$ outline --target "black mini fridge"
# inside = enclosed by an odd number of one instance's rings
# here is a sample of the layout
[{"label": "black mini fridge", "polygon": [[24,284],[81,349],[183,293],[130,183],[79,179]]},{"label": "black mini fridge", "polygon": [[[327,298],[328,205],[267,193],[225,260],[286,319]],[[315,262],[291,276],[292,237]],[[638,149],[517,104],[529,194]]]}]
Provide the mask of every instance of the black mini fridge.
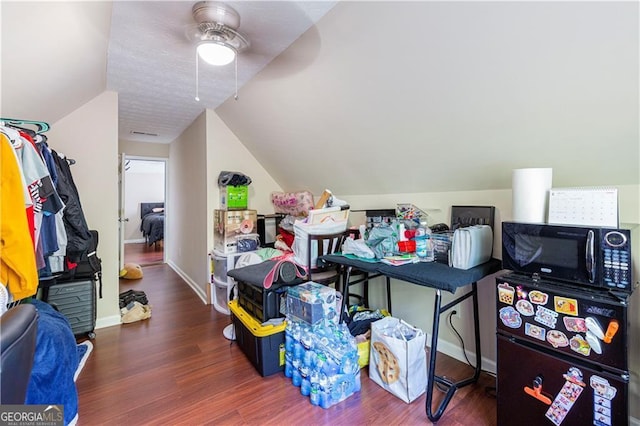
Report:
[{"label": "black mini fridge", "polygon": [[512,273],[496,279],[497,309],[497,412],[499,425],[627,425],[629,420],[628,321],[629,295],[584,288],[549,280],[534,279],[525,275]]}]

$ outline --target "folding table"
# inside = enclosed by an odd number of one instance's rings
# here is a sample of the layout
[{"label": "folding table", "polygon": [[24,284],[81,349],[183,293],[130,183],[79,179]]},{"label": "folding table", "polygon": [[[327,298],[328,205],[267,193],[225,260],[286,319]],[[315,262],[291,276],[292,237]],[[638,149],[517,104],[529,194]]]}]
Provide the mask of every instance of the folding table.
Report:
[{"label": "folding table", "polygon": [[[477,282],[484,277],[500,270],[501,262],[496,258],[468,270],[457,269],[438,262],[421,262],[396,266],[388,265],[381,262],[373,262],[359,259],[349,255],[333,254],[320,257],[322,261],[341,265],[344,267],[342,287],[343,294],[349,294],[349,286],[362,282],[364,278],[350,282],[352,270],[359,270],[368,273],[368,280],[382,276],[386,278],[387,306],[391,313],[390,278],[436,289],[436,293],[434,302],[433,323],[426,393],[426,412],[428,419],[435,423],[442,415],[453,396],[458,389],[478,381],[481,370],[481,356],[479,324]],[[476,356],[475,371],[471,377],[455,382],[435,374],[440,316],[469,297],[472,297],[473,309],[474,333]],[[433,390],[437,383],[447,388],[446,394],[434,412],[432,408]],[[456,298],[443,306],[441,292],[445,290],[455,295],[457,289],[471,285],[471,290]],[[347,298],[343,296],[343,313],[347,303]]]}]

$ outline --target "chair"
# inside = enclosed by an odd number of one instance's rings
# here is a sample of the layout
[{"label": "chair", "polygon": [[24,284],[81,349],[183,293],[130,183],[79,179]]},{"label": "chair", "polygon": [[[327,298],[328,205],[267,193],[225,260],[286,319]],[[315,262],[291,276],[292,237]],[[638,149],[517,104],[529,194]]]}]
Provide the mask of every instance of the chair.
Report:
[{"label": "chair", "polygon": [[345,232],[331,234],[315,235],[309,234],[307,240],[307,252],[308,280],[327,285],[334,284],[334,287],[338,285],[342,272],[340,266],[335,264],[325,265],[321,261],[319,265],[317,261],[318,256],[329,254],[333,254],[340,251],[345,237]]},{"label": "chair", "polygon": [[[358,302],[355,304],[368,308],[369,306],[369,273],[358,269],[352,269],[350,276],[350,285],[355,284],[362,283],[362,294],[352,293],[350,292],[346,301],[347,308],[352,305],[351,299],[354,299]],[[351,237],[355,240],[360,239],[360,231],[355,227],[354,229],[348,229],[345,234],[345,238]]]},{"label": "chair", "polygon": [[0,404],[24,404],[28,385],[30,380],[35,351],[36,342],[38,314],[34,306],[30,304],[21,304],[11,308],[0,317],[0,363]]}]

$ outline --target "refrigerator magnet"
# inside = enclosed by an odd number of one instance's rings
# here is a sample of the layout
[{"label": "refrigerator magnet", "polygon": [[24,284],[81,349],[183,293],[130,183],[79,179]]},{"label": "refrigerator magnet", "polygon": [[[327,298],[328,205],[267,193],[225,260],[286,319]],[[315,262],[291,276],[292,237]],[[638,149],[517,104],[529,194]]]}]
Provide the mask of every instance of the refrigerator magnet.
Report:
[{"label": "refrigerator magnet", "polygon": [[512,305],[514,301],[515,288],[506,283],[502,283],[498,285],[498,300],[503,303],[510,305]]},{"label": "refrigerator magnet", "polygon": [[525,323],[525,334],[539,340],[544,341],[545,339],[546,333],[546,329],[542,327],[529,323]]},{"label": "refrigerator magnet", "polygon": [[558,313],[554,311],[540,305],[537,307],[536,314],[534,320],[550,328],[555,328],[557,320]]},{"label": "refrigerator magnet", "polygon": [[569,341],[566,335],[562,331],[556,330],[551,330],[547,332],[546,339],[554,348],[565,347],[569,345]]},{"label": "refrigerator magnet", "polygon": [[611,402],[617,392],[616,388],[610,385],[607,379],[593,374],[590,379],[590,385],[594,391],[594,424],[601,425],[612,425],[612,420]]},{"label": "refrigerator magnet", "polygon": [[562,388],[549,408],[546,413],[545,416],[557,426],[561,424],[571,409],[582,392],[585,384],[582,380],[582,372],[578,369],[572,366],[567,373],[563,375],[566,381]]},{"label": "refrigerator magnet", "polygon": [[530,301],[535,304],[540,305],[545,305],[547,302],[549,297],[548,294],[537,290],[534,290],[529,292],[528,296]]},{"label": "refrigerator magnet", "polygon": [[563,317],[563,320],[566,330],[570,332],[582,333],[587,331],[586,323],[584,318]]},{"label": "refrigerator magnet", "polygon": [[525,289],[521,286],[517,286],[516,288],[516,292],[518,299],[527,299],[528,293],[528,291],[524,290]]},{"label": "refrigerator magnet", "polygon": [[508,306],[500,309],[499,316],[504,325],[511,328],[519,328],[522,324],[522,320],[520,315],[512,306]]},{"label": "refrigerator magnet", "polygon": [[533,305],[527,300],[522,299],[517,301],[515,306],[518,312],[524,316],[532,316],[536,313],[535,312]]},{"label": "refrigerator magnet", "polygon": [[574,351],[580,354],[588,357],[591,351],[591,347],[587,341],[579,333],[570,339],[570,348]]},{"label": "refrigerator magnet", "polygon": [[578,316],[578,303],[576,299],[568,298],[566,297],[554,296],[554,310],[559,313],[567,315]]}]

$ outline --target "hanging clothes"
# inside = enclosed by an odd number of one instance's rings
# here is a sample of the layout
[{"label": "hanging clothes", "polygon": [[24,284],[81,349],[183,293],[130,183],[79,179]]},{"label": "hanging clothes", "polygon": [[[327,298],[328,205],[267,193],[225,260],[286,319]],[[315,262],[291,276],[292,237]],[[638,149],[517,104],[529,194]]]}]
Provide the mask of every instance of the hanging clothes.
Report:
[{"label": "hanging clothes", "polygon": [[27,208],[30,207],[25,199],[25,180],[16,153],[10,140],[3,131],[0,135],[0,203],[1,207],[0,212],[0,280],[8,289],[16,300],[35,295],[38,287],[38,277],[35,252],[28,218]]},{"label": "hanging clothes", "polygon": [[[34,247],[36,254],[36,258],[38,269],[45,267],[45,249],[50,253],[57,250],[55,236],[53,242],[49,239],[45,242],[41,239],[43,223],[45,215],[55,215],[63,206],[54,187],[51,177],[39,150],[31,136],[25,132],[20,131],[19,134],[23,141],[20,147],[15,150],[22,165],[22,169],[29,192],[33,201],[34,213]],[[55,218],[50,218],[53,220],[45,220],[49,232],[55,232]],[[50,230],[53,225],[53,231]]]},{"label": "hanging clothes", "polygon": [[81,206],[79,195],[73,179],[69,165],[66,160],[54,150],[51,150],[57,168],[58,176],[58,180],[57,191],[65,206],[63,218],[65,228],[67,236],[67,258],[70,262],[77,263],[81,257],[89,249],[92,238]]}]

